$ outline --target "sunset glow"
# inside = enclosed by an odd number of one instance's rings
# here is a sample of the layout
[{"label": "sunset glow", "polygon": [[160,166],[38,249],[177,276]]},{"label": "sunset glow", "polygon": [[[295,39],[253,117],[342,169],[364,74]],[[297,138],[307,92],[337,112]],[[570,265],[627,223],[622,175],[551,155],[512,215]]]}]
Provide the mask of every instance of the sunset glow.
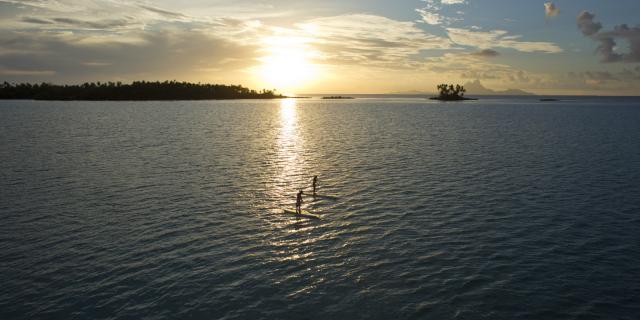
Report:
[{"label": "sunset glow", "polygon": [[425,319],[640,319],[640,178],[640,0],[258,0],[0,0],[0,235],[0,275],[0,320],[63,319],[297,319],[402,320]]},{"label": "sunset glow", "polygon": [[264,87],[274,88],[281,92],[295,92],[311,82],[319,76],[318,67],[311,62],[313,55],[306,43],[305,39],[293,37],[272,37],[265,40],[265,50],[266,56],[260,58],[261,64],[257,71],[257,74]]},{"label": "sunset glow", "polygon": [[600,95],[634,95],[640,92],[640,47],[636,13],[640,8],[637,0],[620,0],[614,5],[598,0],[570,1],[523,1],[516,3],[494,0],[339,1],[248,1],[183,1],[167,0],[136,2],[97,0],[86,2],[60,0],[56,1],[0,1],[4,15],[0,29],[0,79],[11,82],[75,84],[90,81],[170,80],[226,84],[240,84],[257,89],[275,89],[281,93],[394,93],[409,92],[432,93],[441,81],[471,85],[470,93],[488,93],[516,89],[535,94]]}]

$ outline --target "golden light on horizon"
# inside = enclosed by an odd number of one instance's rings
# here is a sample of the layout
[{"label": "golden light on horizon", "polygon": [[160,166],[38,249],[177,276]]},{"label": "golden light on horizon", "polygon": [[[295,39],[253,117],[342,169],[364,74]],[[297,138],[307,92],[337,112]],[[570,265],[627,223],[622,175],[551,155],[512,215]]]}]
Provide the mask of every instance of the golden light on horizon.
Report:
[{"label": "golden light on horizon", "polygon": [[262,63],[258,69],[257,74],[261,80],[267,87],[276,89],[281,92],[294,92],[300,89],[318,77],[318,67],[311,62],[314,54],[312,50],[307,46],[308,39],[302,37],[290,36],[276,36],[267,38],[264,42],[266,55],[259,59]]}]

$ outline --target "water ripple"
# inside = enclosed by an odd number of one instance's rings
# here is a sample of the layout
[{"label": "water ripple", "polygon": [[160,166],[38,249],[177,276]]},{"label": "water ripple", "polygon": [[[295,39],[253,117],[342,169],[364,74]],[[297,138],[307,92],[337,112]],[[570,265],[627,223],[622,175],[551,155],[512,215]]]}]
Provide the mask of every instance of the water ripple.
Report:
[{"label": "water ripple", "polygon": [[[126,318],[302,319],[362,318],[372,319],[479,318],[502,319],[527,318],[562,319],[604,318],[633,319],[640,317],[638,277],[640,273],[640,141],[634,138],[639,129],[640,111],[637,99],[600,98],[541,105],[526,99],[492,100],[458,104],[402,99],[158,102],[0,102],[0,171],[2,175],[0,206],[3,222],[0,226],[0,319],[63,318],[121,319]],[[311,176],[319,175],[319,193],[335,197],[305,197],[304,208],[323,216],[319,221],[282,214],[282,208],[293,208],[298,189],[310,190]]]}]

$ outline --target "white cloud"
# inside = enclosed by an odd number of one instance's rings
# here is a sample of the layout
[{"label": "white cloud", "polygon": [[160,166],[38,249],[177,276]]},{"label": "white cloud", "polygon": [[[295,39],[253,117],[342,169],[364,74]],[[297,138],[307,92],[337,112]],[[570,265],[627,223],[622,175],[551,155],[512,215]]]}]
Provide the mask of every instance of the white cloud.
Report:
[{"label": "white cloud", "polygon": [[439,4],[440,5],[449,5],[462,4],[466,4],[466,0],[422,0],[422,1],[427,3],[427,7],[432,8],[437,8]]},{"label": "white cloud", "polygon": [[[461,20],[457,17],[446,16],[441,13],[442,9],[442,5],[464,4],[467,2],[463,0],[422,0],[426,3],[424,7],[415,9],[415,11],[419,13],[421,17],[420,21],[432,25],[438,25],[443,24],[448,25],[454,21]],[[459,10],[455,12],[458,15],[462,15],[465,13]]]},{"label": "white cloud", "polygon": [[427,9],[416,9],[416,10],[421,16],[421,20],[427,24],[436,25],[441,24],[444,19],[440,14],[428,11]]},{"label": "white cloud", "polygon": [[434,49],[449,49],[452,43],[447,39],[429,34],[419,28],[412,22],[399,21],[376,15],[355,14],[327,17],[314,19],[298,25],[298,30],[291,30],[293,33],[307,38],[310,45],[317,50],[325,61],[339,61],[343,63],[357,63],[365,65],[386,64],[395,64],[399,67],[411,62],[409,58],[423,50]]},{"label": "white cloud", "polygon": [[540,42],[518,41],[521,36],[515,35],[509,35],[507,31],[503,30],[482,31],[470,30],[458,28],[447,28],[448,35],[453,42],[460,45],[475,47],[482,49],[487,49],[497,47],[509,48],[523,52],[535,52],[558,53],[564,51],[557,45],[550,42]]},{"label": "white cloud", "polygon": [[544,3],[546,17],[552,17],[557,16],[560,12],[559,8],[556,7],[554,3],[550,2],[545,2],[547,3]]}]

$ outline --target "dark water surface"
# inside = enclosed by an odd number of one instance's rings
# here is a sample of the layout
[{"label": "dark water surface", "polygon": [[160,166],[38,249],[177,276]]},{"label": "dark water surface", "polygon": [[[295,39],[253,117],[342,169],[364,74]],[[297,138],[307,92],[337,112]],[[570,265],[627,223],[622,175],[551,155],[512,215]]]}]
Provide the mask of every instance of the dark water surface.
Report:
[{"label": "dark water surface", "polygon": [[[543,103],[533,99],[492,99],[460,103],[443,103],[412,99],[156,102],[0,102],[0,319],[451,319],[640,319],[640,100],[599,98]],[[320,222],[281,214],[282,208],[292,208],[298,188],[309,188],[313,174],[319,175],[320,193],[335,195],[338,199],[307,199],[303,207],[324,217]]]}]

